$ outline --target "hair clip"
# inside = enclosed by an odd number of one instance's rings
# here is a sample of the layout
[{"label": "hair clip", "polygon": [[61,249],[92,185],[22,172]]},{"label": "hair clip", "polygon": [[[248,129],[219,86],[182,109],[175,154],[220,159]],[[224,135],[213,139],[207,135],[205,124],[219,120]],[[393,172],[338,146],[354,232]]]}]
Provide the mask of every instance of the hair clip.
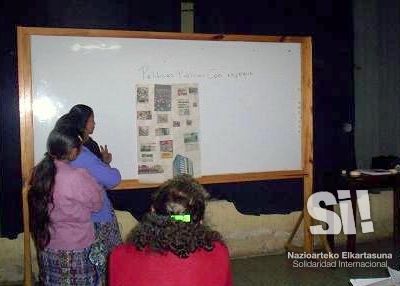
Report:
[{"label": "hair clip", "polygon": [[170,215],[171,219],[177,221],[179,221],[187,223],[191,221],[191,217],[190,214],[178,214],[176,215]]}]

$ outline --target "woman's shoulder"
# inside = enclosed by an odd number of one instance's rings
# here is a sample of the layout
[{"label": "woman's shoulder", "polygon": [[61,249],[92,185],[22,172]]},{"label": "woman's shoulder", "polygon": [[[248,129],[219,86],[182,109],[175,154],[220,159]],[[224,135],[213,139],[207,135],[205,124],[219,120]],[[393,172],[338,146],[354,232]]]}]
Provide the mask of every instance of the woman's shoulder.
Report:
[{"label": "woman's shoulder", "polygon": [[211,259],[211,258],[215,261],[219,261],[228,260],[229,258],[229,251],[226,245],[221,241],[214,241],[212,249],[208,249],[200,248],[198,249],[189,256],[193,259],[201,259],[199,260],[206,259]]},{"label": "woman's shoulder", "polygon": [[216,241],[214,244],[213,252],[215,253],[219,253],[222,256],[228,256],[229,258],[229,250],[225,243],[222,241]]},{"label": "woman's shoulder", "polygon": [[59,175],[63,177],[67,177],[77,179],[88,180],[92,180],[92,178],[86,169],[74,166],[70,164],[64,163],[60,164],[57,164],[57,169],[62,171],[61,172],[57,172],[57,175]]},{"label": "woman's shoulder", "polygon": [[57,172],[56,176],[58,183],[59,183],[80,188],[82,188],[94,185],[97,187],[97,183],[95,181],[86,169],[75,167],[69,164],[64,163],[60,164],[56,164],[57,168]]},{"label": "woman's shoulder", "polygon": [[100,148],[98,144],[93,138],[89,137],[85,143],[84,144],[85,147],[97,157],[101,159],[101,155]]},{"label": "woman's shoulder", "polygon": [[82,167],[87,168],[88,165],[95,165],[100,163],[101,162],[96,155],[89,150],[86,146],[82,146],[81,150],[77,157],[73,162],[72,160],[72,165],[75,167]]},{"label": "woman's shoulder", "polygon": [[77,168],[73,168],[75,175],[82,177],[84,177],[86,179],[87,177],[91,179],[92,179],[92,177],[88,171],[88,170],[84,168],[76,167]]},{"label": "woman's shoulder", "polygon": [[63,176],[61,177],[70,176],[80,176],[80,171],[72,165],[69,163],[63,161],[57,160],[56,159],[55,163],[57,170],[57,176]]},{"label": "woman's shoulder", "polygon": [[220,241],[215,241],[212,250],[200,249],[192,254],[191,256],[194,256],[191,258],[196,260],[199,259],[199,261],[207,260],[211,259],[215,264],[216,262],[221,263],[225,261],[229,261],[229,251],[227,247],[224,243]]},{"label": "woman's shoulder", "polygon": [[111,258],[114,259],[118,259],[122,257],[129,256],[133,255],[138,252],[138,251],[134,245],[129,243],[122,243],[114,248],[111,253]]}]

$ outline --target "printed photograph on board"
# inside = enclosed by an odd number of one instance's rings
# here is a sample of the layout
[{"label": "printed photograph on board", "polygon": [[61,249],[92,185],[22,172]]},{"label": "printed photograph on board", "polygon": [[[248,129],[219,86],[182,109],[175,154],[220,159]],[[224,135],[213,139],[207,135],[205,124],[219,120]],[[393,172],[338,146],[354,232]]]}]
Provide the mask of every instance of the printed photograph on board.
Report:
[{"label": "printed photograph on board", "polygon": [[201,175],[200,164],[200,128],[198,84],[142,84],[136,85],[137,113],[137,124],[138,168],[139,181],[158,183],[170,178],[175,174],[180,174],[184,173],[199,176]]}]

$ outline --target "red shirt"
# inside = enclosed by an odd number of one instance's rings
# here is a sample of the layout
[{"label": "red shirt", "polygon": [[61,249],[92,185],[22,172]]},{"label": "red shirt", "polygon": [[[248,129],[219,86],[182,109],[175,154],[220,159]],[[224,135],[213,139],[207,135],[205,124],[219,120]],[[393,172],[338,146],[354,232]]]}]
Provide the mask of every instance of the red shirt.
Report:
[{"label": "red shirt", "polygon": [[192,254],[187,258],[181,258],[170,252],[163,254],[158,253],[148,250],[141,251],[131,244],[120,245],[114,249],[110,257],[109,264],[109,286],[212,286],[232,286],[232,280],[228,250],[224,244],[216,242],[213,250],[209,252],[201,249]]}]

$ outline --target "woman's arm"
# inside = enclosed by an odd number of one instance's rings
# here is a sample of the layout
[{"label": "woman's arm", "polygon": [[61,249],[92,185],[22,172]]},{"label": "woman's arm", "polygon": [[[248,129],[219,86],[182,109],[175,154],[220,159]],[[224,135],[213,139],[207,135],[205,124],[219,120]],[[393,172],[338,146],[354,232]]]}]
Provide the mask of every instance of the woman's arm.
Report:
[{"label": "woman's arm", "polygon": [[79,168],[83,168],[87,170],[90,175],[94,177],[96,181],[106,189],[110,189],[118,185],[121,180],[121,176],[119,170],[115,168],[112,168],[108,165],[103,162],[97,157],[87,149],[83,147],[81,152],[77,158],[77,159],[71,162],[72,166]]}]

